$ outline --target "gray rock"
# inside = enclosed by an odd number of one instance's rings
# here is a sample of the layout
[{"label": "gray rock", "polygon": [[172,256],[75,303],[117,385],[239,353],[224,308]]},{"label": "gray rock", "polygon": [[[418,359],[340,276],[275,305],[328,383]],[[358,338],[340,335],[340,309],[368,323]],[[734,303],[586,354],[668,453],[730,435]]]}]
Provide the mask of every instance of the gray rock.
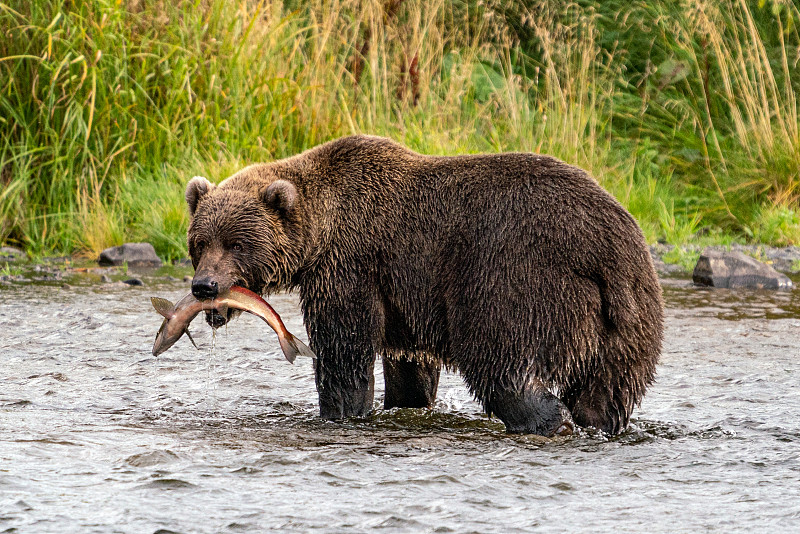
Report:
[{"label": "gray rock", "polygon": [[112,279],[106,274],[102,274],[100,280],[101,278],[101,282],[106,283],[111,283],[112,281]]},{"label": "gray rock", "polygon": [[161,266],[162,262],[160,258],[158,258],[152,245],[148,243],[126,243],[121,246],[108,248],[102,251],[98,259],[98,263],[103,266],[117,266],[127,262],[128,266],[145,266],[156,267]]},{"label": "gray rock", "polygon": [[667,276],[675,274],[679,274],[684,272],[683,268],[679,265],[673,264],[668,264],[663,261],[660,257],[653,255],[652,257],[655,269],[658,274],[663,276]]},{"label": "gray rock", "polygon": [[36,276],[32,277],[32,280],[38,282],[45,282],[60,281],[64,276],[59,273],[46,273],[41,276]]},{"label": "gray rock", "polygon": [[727,246],[709,246],[704,249],[705,252],[710,251],[725,252],[729,250],[744,253],[750,256],[766,258],[770,262],[772,267],[777,271],[785,273],[789,273],[797,271],[796,266],[800,259],[800,247],[795,246],[783,247],[771,247],[763,245],[751,245],[734,244]]},{"label": "gray rock", "polygon": [[26,255],[24,251],[15,247],[5,246],[0,248],[0,259],[9,260],[13,261],[25,259]]},{"label": "gray rock", "polygon": [[692,279],[695,284],[719,288],[784,289],[791,289],[792,283],[790,279],[769,266],[739,251],[725,252],[706,250],[700,257],[693,271]]},{"label": "gray rock", "polygon": [[44,259],[42,260],[47,263],[54,263],[63,264],[68,262],[72,259],[71,258],[67,256],[50,256],[42,258]]},{"label": "gray rock", "polygon": [[138,278],[129,278],[131,279],[124,280],[123,283],[128,285],[131,286],[143,286],[144,284],[142,280]]},{"label": "gray rock", "polygon": [[32,279],[26,277],[20,274],[21,275],[4,275],[0,276],[0,281],[7,283],[15,282],[20,283],[28,283],[32,282]]},{"label": "gray rock", "polygon": [[798,272],[797,266],[800,261],[800,247],[794,246],[778,248],[771,248],[766,250],[767,257],[773,262],[773,267],[780,272]]}]

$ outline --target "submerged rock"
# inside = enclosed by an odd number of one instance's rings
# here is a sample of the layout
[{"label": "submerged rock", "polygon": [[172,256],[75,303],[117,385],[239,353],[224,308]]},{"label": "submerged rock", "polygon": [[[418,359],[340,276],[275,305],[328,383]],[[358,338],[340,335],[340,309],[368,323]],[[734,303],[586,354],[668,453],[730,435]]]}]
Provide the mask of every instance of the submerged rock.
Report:
[{"label": "submerged rock", "polygon": [[723,252],[706,250],[700,257],[694,269],[692,279],[695,284],[719,288],[782,289],[791,289],[792,283],[790,279],[769,266],[755,259],[740,252]]},{"label": "submerged rock", "polygon": [[117,266],[126,263],[130,266],[142,266],[159,267],[162,263],[161,259],[157,256],[152,245],[148,243],[125,243],[123,245],[106,249],[102,251],[98,259],[98,263],[103,266]]}]

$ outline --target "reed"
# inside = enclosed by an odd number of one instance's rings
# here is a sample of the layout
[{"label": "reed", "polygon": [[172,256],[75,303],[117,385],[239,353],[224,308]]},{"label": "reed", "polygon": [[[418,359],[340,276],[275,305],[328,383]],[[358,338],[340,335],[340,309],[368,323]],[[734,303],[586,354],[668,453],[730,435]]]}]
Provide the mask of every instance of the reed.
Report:
[{"label": "reed", "polygon": [[21,244],[33,253],[76,252],[94,256],[101,248],[132,239],[150,240],[168,260],[184,256],[187,216],[182,198],[183,184],[196,173],[218,181],[245,164],[288,156],[330,139],[357,132],[390,136],[422,152],[442,154],[515,150],[547,152],[591,171],[638,218],[649,240],[688,241],[703,227],[706,233],[787,244],[800,242],[800,229],[795,223],[800,195],[800,144],[798,140],[798,11],[790,1],[773,0],[763,7],[741,0],[686,2],[541,2],[526,8],[518,2],[390,0],[278,1],[254,0],[86,0],[73,2],[3,0],[0,11],[0,241]]}]

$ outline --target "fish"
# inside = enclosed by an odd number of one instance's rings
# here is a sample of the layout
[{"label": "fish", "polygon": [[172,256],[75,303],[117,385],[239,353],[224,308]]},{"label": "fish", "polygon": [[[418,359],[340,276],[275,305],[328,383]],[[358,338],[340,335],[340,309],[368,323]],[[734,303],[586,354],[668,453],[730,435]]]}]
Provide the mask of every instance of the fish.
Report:
[{"label": "fish", "polygon": [[166,351],[185,334],[199,351],[188,329],[188,325],[201,311],[216,310],[224,313],[230,308],[247,312],[261,318],[276,332],[284,356],[292,364],[298,355],[316,359],[314,352],[300,340],[288,331],[279,315],[263,298],[248,289],[238,286],[232,286],[230,290],[220,294],[212,300],[200,301],[190,293],[174,304],[165,298],[151,297],[151,301],[155,309],[164,319],[156,337],[152,352],[155,357]]}]

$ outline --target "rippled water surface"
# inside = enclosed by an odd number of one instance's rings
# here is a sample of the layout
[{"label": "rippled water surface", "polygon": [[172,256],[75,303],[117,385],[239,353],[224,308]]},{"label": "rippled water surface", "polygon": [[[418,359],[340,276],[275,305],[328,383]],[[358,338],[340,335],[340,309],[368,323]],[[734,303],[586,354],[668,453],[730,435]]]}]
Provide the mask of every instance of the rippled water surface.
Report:
[{"label": "rippled water surface", "polygon": [[[318,420],[311,361],[285,362],[272,331],[254,316],[243,316],[213,336],[200,317],[192,325],[199,352],[184,338],[157,360],[149,355],[160,320],[149,305],[149,295],[180,298],[189,288],[181,282],[160,282],[163,273],[145,277],[146,287],[124,288],[71,280],[73,288],[43,285],[0,286],[0,532],[308,532],[530,532],[622,531],[637,532],[709,531],[800,532],[800,291],[777,293],[694,289],[684,281],[666,281],[667,319],[666,340],[658,378],[625,434],[611,439],[594,432],[557,440],[505,435],[501,423],[485,417],[456,374],[443,375],[435,410],[377,410],[373,417],[336,423]],[[291,331],[305,337],[296,297],[282,294],[270,300]],[[382,377],[376,365],[376,408],[382,399]]]}]

